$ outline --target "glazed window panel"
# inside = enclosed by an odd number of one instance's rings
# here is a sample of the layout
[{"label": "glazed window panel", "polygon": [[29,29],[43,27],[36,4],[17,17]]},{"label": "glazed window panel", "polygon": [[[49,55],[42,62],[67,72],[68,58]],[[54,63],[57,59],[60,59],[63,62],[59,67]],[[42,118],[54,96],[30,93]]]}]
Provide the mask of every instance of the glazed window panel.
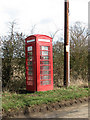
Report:
[{"label": "glazed window panel", "polygon": [[46,75],[52,73],[49,71],[40,71],[41,76],[42,75]]},{"label": "glazed window panel", "polygon": [[48,70],[49,68],[49,66],[40,66],[40,69],[43,70]]},{"label": "glazed window panel", "polygon": [[32,66],[28,66],[28,70],[32,71],[30,70],[32,70]]},{"label": "glazed window panel", "polygon": [[40,46],[40,49],[43,50],[49,50],[49,46]]},{"label": "glazed window panel", "polygon": [[49,80],[45,81],[41,81],[41,85],[47,85],[51,84],[51,81],[47,81]]},{"label": "glazed window panel", "polygon": [[32,75],[33,74],[32,71],[28,71],[28,75]]},{"label": "glazed window panel", "polygon": [[42,51],[42,55],[49,55],[49,52],[47,51]]},{"label": "glazed window panel", "polygon": [[47,51],[40,51],[40,55],[49,55],[49,52]]},{"label": "glazed window panel", "polygon": [[45,65],[50,63],[48,62],[50,61],[40,61],[40,64],[45,64]]},{"label": "glazed window panel", "polygon": [[28,46],[30,47],[27,47],[27,51],[32,51],[32,46]]},{"label": "glazed window panel", "polygon": [[32,65],[32,61],[28,61],[28,65]]},{"label": "glazed window panel", "polygon": [[31,81],[27,81],[27,84],[31,86],[33,86],[33,81],[29,80]]},{"label": "glazed window panel", "polygon": [[31,60],[32,62],[32,56],[28,56],[28,60]]},{"label": "glazed window panel", "polygon": [[32,76],[28,76],[28,80],[33,80],[33,77]]},{"label": "glazed window panel", "polygon": [[50,79],[50,78],[49,74],[48,76],[40,76],[40,78],[41,80]]},{"label": "glazed window panel", "polygon": [[49,60],[49,56],[40,56],[40,59],[43,60]]},{"label": "glazed window panel", "polygon": [[32,75],[32,71],[28,71],[28,75]]},{"label": "glazed window panel", "polygon": [[28,56],[31,56],[32,55],[32,51],[30,52],[28,52]]},{"label": "glazed window panel", "polygon": [[[50,46],[40,46],[40,81],[41,85],[48,85],[52,82],[50,82],[51,78],[51,67],[50,63],[51,65],[50,58]],[[42,80],[43,80],[43,81],[42,82]]]}]

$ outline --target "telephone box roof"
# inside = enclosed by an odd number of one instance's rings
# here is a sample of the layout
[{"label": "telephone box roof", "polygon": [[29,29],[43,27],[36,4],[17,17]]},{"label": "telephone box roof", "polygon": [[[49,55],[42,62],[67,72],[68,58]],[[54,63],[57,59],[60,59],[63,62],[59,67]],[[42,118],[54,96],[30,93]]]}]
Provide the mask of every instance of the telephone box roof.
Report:
[{"label": "telephone box roof", "polygon": [[31,35],[26,38],[31,37],[47,37],[51,39],[52,39],[52,38],[46,35],[38,34],[34,34],[36,35]]}]

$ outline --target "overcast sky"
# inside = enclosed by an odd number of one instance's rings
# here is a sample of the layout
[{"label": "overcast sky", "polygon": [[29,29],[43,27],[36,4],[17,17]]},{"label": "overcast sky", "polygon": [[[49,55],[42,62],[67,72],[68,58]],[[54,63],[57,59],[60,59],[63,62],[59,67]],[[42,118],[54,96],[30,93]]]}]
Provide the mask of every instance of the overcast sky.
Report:
[{"label": "overcast sky", "polygon": [[[14,20],[17,22],[17,30],[22,32],[28,35],[29,35],[31,28],[32,25],[36,24],[36,28],[35,33],[37,34],[39,33],[44,34],[48,34],[49,32],[53,32],[58,29],[59,29],[63,30],[64,26],[64,0],[0,0],[0,35],[6,35],[8,32],[8,22],[10,22]],[[88,22],[88,1],[90,1],[90,0],[69,0],[70,12],[69,20],[69,24],[72,25],[74,22],[79,21],[84,22],[87,26]]]}]

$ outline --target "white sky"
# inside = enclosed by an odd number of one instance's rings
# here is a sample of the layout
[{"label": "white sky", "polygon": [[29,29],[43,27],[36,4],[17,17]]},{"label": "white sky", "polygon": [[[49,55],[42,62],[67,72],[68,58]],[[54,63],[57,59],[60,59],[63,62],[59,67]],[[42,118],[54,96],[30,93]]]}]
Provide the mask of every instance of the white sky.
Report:
[{"label": "white sky", "polygon": [[[35,34],[41,33],[39,34],[47,34],[53,32],[54,32],[58,29],[64,29],[64,0],[0,0],[0,35],[5,35],[7,34],[9,29],[8,28],[8,22],[10,22],[14,20],[17,22],[17,30],[26,34],[27,35],[29,35],[30,34],[31,26],[35,24],[36,24],[36,27]],[[70,12],[69,20],[69,24],[72,25],[75,21],[79,21],[84,22],[87,26],[88,22],[88,1],[90,1],[90,0],[69,0]]]}]

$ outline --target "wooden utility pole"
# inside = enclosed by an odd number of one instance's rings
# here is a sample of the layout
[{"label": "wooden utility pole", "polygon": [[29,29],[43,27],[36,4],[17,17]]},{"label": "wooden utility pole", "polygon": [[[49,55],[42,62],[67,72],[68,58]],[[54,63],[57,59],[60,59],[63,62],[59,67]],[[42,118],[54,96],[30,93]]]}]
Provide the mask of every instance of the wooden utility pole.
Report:
[{"label": "wooden utility pole", "polygon": [[[88,3],[88,84],[90,90],[90,0]],[[89,116],[90,118],[90,113]],[[89,93],[89,95],[90,95],[90,94]]]},{"label": "wooden utility pole", "polygon": [[64,86],[68,87],[70,82],[69,75],[69,70],[70,72],[69,67],[69,0],[65,0],[64,3],[64,13],[65,11],[64,16],[65,14],[64,19]]}]

